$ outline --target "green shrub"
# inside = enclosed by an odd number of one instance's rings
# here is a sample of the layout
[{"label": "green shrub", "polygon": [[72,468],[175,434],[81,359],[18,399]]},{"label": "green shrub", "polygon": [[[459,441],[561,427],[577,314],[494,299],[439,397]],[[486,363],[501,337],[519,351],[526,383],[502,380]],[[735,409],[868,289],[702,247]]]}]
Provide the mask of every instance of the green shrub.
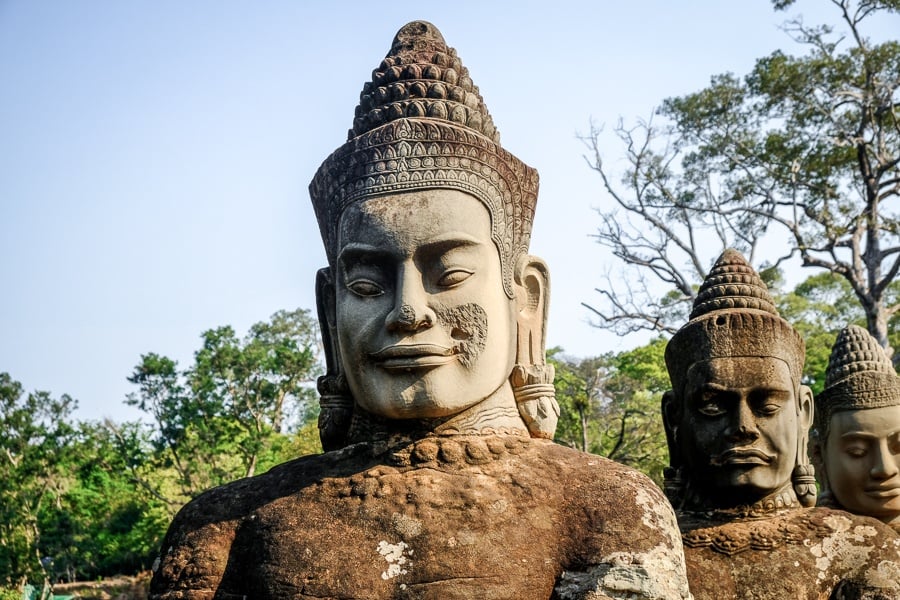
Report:
[{"label": "green shrub", "polygon": [[22,592],[20,590],[8,588],[0,587],[0,600],[22,600],[23,596]]}]

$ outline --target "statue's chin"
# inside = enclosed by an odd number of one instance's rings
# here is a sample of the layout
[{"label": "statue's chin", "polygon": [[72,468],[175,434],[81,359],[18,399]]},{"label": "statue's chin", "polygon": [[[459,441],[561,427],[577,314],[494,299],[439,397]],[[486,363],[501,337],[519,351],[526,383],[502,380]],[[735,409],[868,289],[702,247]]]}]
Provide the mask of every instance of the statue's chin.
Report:
[{"label": "statue's chin", "polygon": [[449,363],[403,370],[378,368],[370,370],[360,382],[351,382],[351,388],[359,406],[368,412],[382,418],[396,420],[427,419],[444,419],[451,418],[491,400],[509,397],[508,404],[515,406],[507,379],[490,371],[465,369],[457,360]]}]

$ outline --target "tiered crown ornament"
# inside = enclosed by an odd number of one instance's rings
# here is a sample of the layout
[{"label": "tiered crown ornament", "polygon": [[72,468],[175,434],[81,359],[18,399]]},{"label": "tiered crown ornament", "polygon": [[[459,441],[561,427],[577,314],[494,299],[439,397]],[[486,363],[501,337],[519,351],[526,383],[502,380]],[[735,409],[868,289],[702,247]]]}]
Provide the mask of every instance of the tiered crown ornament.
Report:
[{"label": "tiered crown ornament", "polygon": [[[347,141],[324,161],[308,186],[331,269],[320,270],[316,284],[319,290],[331,285],[336,258],[340,217],[348,206],[371,197],[426,189],[449,189],[465,192],[479,200],[491,214],[491,237],[500,257],[503,291],[513,299],[517,263],[528,251],[538,188],[537,172],[500,147],[498,132],[480,94],[453,48],[448,47],[438,29],[429,22],[414,21],[399,29],[389,51],[363,88]],[[328,371],[318,382],[321,396],[320,435],[325,450],[339,449],[353,437],[348,432],[361,425],[340,364],[333,327],[323,326]],[[552,437],[559,408],[553,396],[553,367],[544,362],[543,337],[538,358],[517,364],[511,379],[520,413],[533,437]],[[320,323],[327,322],[320,306]]]},{"label": "tiered crown ornament", "polygon": [[442,188],[460,190],[478,198],[490,211],[492,222],[492,238],[500,253],[504,290],[510,298],[514,297],[512,281],[516,259],[527,252],[538,190],[538,173],[499,146],[499,134],[477,88],[453,48],[449,48],[435,26],[425,21],[413,21],[399,30],[389,52],[363,88],[348,141],[324,161],[310,184],[310,192],[330,265],[335,265],[338,219],[348,205],[368,197],[411,190]]},{"label": "tiered crown ornament", "polygon": [[779,315],[765,284],[738,250],[726,249],[719,258],[702,284],[690,315],[690,321],[673,336],[666,348],[665,359],[674,390],[681,395],[687,369],[697,361],[722,357],[751,356],[778,357],[787,363],[795,382],[800,381],[805,354],[805,343],[795,329]]},{"label": "tiered crown ornament", "polygon": [[840,332],[832,349],[826,373],[824,390],[816,398],[816,428],[821,439],[825,439],[832,415],[837,411],[877,408],[900,405],[900,380],[889,357],[875,339],[863,328],[856,325],[849,325]]},{"label": "tiered crown ornament", "polygon": [[[726,249],[718,259],[704,281],[695,300],[689,322],[676,332],[667,345],[665,352],[665,361],[675,395],[683,400],[687,371],[695,362],[717,358],[754,356],[779,358],[789,366],[793,382],[800,384],[805,356],[805,343],[797,331],[780,316],[764,282],[737,249]],[[804,430],[798,437],[797,461],[792,478],[798,498],[805,505],[814,505],[816,492],[813,467],[809,464],[806,447],[808,434]],[[666,471],[666,487],[674,494],[683,492],[683,483],[673,446],[677,440],[670,440],[670,455],[674,463]]]}]

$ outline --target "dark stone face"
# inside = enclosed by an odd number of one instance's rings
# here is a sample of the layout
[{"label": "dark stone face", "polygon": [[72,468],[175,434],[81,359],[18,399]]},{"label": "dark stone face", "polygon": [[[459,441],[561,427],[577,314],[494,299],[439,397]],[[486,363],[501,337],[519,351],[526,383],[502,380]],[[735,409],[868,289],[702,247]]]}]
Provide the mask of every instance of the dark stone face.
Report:
[{"label": "dark stone face", "polygon": [[706,496],[705,505],[727,507],[756,502],[790,484],[791,471],[795,465],[802,418],[799,414],[796,390],[788,365],[782,360],[771,357],[729,357],[697,362],[688,370],[678,431],[678,440],[683,461],[687,468],[693,489]]}]

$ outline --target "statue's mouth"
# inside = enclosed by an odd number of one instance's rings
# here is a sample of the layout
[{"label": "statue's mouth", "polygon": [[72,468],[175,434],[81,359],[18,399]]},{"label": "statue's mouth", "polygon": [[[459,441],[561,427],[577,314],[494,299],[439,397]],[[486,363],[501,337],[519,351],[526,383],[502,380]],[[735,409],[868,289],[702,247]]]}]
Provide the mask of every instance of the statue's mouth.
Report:
[{"label": "statue's mouth", "polygon": [[457,353],[454,348],[435,344],[400,344],[388,346],[370,354],[371,358],[381,367],[387,370],[408,370],[424,368],[431,368],[445,364],[457,359]]},{"label": "statue's mouth", "polygon": [[711,463],[717,466],[759,465],[766,465],[771,464],[775,457],[759,449],[750,447],[740,447],[727,450],[712,458]]},{"label": "statue's mouth", "polygon": [[900,496],[900,483],[888,486],[872,486],[864,488],[864,493],[869,496],[874,498],[881,499],[890,498]]}]

